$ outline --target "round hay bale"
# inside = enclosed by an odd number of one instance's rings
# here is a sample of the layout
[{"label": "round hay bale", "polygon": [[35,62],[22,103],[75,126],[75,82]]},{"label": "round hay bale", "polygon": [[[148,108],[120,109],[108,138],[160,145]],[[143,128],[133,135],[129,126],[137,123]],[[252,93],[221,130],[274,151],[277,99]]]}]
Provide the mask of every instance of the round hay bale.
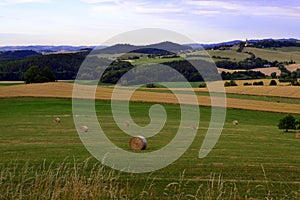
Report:
[{"label": "round hay bale", "polygon": [[300,133],[298,133],[300,132],[296,133],[296,138],[300,138]]},{"label": "round hay bale", "polygon": [[130,123],[128,122],[130,121],[125,121],[124,124],[124,126],[128,127]]},{"label": "round hay bale", "polygon": [[192,125],[189,127],[195,130],[198,130],[199,129],[198,126],[194,125]]},{"label": "round hay bale", "polygon": [[84,133],[88,132],[88,127],[86,126],[81,126],[80,128],[80,132],[86,132]]},{"label": "round hay bale", "polygon": [[129,145],[132,150],[145,150],[147,146],[147,142],[145,138],[141,136],[135,136],[137,137],[132,137],[129,142]]},{"label": "round hay bale", "polygon": [[56,123],[60,123],[61,121],[62,120],[58,117],[54,119],[55,124]]},{"label": "round hay bale", "polygon": [[238,125],[238,121],[236,120],[235,119],[232,123],[234,124],[232,125]]}]

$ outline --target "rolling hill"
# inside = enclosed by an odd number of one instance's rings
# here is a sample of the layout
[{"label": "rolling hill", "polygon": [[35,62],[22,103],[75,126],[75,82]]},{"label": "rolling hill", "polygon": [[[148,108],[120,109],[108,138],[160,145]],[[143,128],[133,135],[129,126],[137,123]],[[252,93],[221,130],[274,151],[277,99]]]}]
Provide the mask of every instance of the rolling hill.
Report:
[{"label": "rolling hill", "polygon": [[157,52],[162,53],[161,49],[162,51],[176,52],[189,50],[192,50],[192,47],[187,46],[178,44],[171,42],[164,42],[155,44],[148,45],[138,46],[127,44],[118,44],[98,50],[95,50],[94,54],[113,54],[128,53],[132,52],[137,53],[152,54],[153,52]]},{"label": "rolling hill", "polygon": [[19,50],[15,51],[6,51],[2,53],[0,53],[0,60],[9,59],[21,59],[29,57],[41,55],[41,54],[35,51],[29,50]]}]

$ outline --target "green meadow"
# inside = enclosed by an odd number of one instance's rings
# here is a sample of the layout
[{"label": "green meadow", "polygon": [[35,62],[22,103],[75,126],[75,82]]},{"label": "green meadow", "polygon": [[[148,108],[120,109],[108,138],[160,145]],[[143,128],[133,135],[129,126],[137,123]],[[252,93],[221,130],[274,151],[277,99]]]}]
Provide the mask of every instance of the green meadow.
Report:
[{"label": "green meadow", "polygon": [[[130,174],[116,171],[104,166],[90,155],[82,143],[76,131],[72,115],[72,103],[71,99],[31,98],[6,98],[0,100],[0,122],[1,126],[0,137],[0,199],[300,199],[300,164],[299,145],[300,139],[296,139],[293,131],[285,133],[277,128],[277,122],[286,114],[229,109],[227,114],[223,132],[217,144],[207,157],[199,159],[198,154],[209,124],[211,108],[207,107],[200,107],[200,114],[201,118],[197,134],[193,143],[181,158],[165,168],[151,173],[139,174]],[[96,111],[101,126],[109,139],[118,146],[130,152],[128,144],[130,137],[121,131],[115,124],[110,108],[110,101],[96,101]],[[167,144],[175,136],[180,118],[180,109],[178,105],[168,104],[163,104],[168,114],[166,125],[159,134],[147,139],[149,148],[143,153],[158,150]],[[130,109],[133,120],[139,125],[144,126],[150,122],[148,111],[152,103],[130,103]],[[61,123],[54,123],[55,117],[61,117]],[[233,119],[240,121],[237,126],[232,124]]]}]

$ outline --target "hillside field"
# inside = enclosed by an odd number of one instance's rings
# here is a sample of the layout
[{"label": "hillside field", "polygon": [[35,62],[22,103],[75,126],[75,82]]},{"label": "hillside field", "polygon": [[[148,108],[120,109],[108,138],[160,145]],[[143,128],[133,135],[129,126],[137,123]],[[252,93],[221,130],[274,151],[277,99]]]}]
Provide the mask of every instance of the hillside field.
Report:
[{"label": "hillside field", "polygon": [[[225,50],[207,50],[208,54],[212,57],[215,56],[214,61],[218,61],[223,59],[219,59],[221,58],[226,58],[232,61],[241,61],[245,59],[250,57],[250,55],[246,52],[250,52],[253,53],[257,57],[271,61],[275,61],[276,60],[280,62],[290,61],[292,60],[299,64],[300,62],[300,48],[298,47],[294,47],[272,48],[264,48],[266,49],[261,48],[245,47],[242,52],[237,52],[237,46],[236,48],[235,46]],[[192,53],[196,55],[198,54],[196,53]]]}]

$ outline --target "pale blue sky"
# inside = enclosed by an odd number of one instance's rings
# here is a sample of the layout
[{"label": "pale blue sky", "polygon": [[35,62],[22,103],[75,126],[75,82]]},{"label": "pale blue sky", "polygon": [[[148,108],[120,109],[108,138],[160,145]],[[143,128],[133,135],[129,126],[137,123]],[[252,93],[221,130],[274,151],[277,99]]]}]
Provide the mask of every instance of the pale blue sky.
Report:
[{"label": "pale blue sky", "polygon": [[126,31],[143,28],[162,28],[176,31],[189,37],[197,42],[204,43],[208,43],[249,38],[253,39],[264,38],[300,38],[300,0],[270,0],[266,1],[262,0],[175,0],[126,0],[60,0],[0,0],[0,45],[24,45],[35,44],[59,45],[63,44],[70,45],[98,45],[113,36]]}]

